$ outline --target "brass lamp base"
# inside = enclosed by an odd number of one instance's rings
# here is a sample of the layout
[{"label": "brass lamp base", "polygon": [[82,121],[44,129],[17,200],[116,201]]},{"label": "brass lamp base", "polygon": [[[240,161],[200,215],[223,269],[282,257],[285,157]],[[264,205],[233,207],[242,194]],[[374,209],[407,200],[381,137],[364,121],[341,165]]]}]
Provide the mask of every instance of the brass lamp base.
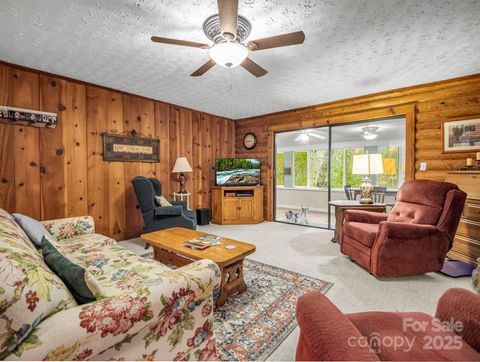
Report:
[{"label": "brass lamp base", "polygon": [[373,202],[371,193],[372,195],[373,186],[369,177],[365,175],[362,181],[362,183],[360,187],[361,193],[360,204],[372,204]]}]

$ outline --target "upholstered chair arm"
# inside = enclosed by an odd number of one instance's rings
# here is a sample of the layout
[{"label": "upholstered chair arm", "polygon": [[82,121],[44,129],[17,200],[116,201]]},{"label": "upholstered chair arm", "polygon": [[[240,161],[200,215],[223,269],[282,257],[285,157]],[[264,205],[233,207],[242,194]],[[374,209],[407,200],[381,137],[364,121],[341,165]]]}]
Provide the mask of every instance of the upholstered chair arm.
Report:
[{"label": "upholstered chair arm", "polygon": [[45,221],[42,221],[42,223],[49,233],[57,239],[58,241],[75,237],[86,234],[95,234],[95,225],[93,217],[89,216],[79,216],[81,217],[76,217],[57,219]]},{"label": "upholstered chair arm", "polygon": [[[438,301],[435,317],[447,322],[453,328],[455,333],[461,336],[464,341],[466,342],[478,352],[480,352],[480,296],[468,290],[459,288],[453,288],[446,291]],[[453,322],[457,325],[452,326]]]},{"label": "upholstered chair arm", "polygon": [[300,329],[300,337],[296,354],[296,360],[320,360],[324,361],[331,360],[375,360],[379,360],[376,354],[369,348],[358,342],[364,338],[358,330],[352,323],[328,298],[321,294],[316,292],[310,292],[299,298],[297,305],[296,314]]},{"label": "upholstered chair arm", "polygon": [[[212,321],[212,300],[213,290],[219,285],[220,273],[217,265],[209,260],[201,260],[178,269],[161,273],[157,284],[143,287],[133,291],[61,311],[44,320],[32,333],[28,338],[28,346],[21,344],[7,359],[36,360],[61,360],[92,359],[107,360],[114,356],[122,356],[129,360],[142,358],[141,350],[145,354],[147,345],[154,344],[148,349],[157,349],[162,347],[162,359],[173,360],[175,355],[169,355],[169,350],[176,354],[179,348],[187,345],[186,338],[168,338],[179,326],[178,337],[185,335],[193,336],[196,328],[204,326],[205,321]],[[139,356],[125,355],[134,343],[138,344]],[[191,326],[186,329],[187,322],[183,321],[182,316]]]},{"label": "upholstered chair arm", "polygon": [[422,238],[426,236],[432,235],[439,231],[436,226],[430,225],[415,224],[398,222],[391,222],[385,221],[380,223],[379,233],[384,232],[387,237],[398,239],[407,238]]},{"label": "upholstered chair arm", "polygon": [[187,207],[187,201],[171,201],[170,203],[174,206],[181,206],[185,208]]},{"label": "upholstered chair arm", "polygon": [[183,207],[181,206],[165,206],[163,207],[158,207],[154,209],[154,212],[155,216],[176,216],[183,215]]},{"label": "upholstered chair arm", "polygon": [[344,215],[344,222],[357,222],[374,224],[378,224],[383,221],[386,221],[389,215],[385,213],[374,212],[359,210],[345,210]]}]

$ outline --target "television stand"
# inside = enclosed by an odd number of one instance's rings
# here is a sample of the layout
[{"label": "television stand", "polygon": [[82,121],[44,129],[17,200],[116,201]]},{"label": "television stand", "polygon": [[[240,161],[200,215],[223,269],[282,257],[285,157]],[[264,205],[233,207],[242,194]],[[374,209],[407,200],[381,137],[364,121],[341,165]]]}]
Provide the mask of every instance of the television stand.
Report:
[{"label": "television stand", "polygon": [[263,208],[263,186],[216,186],[212,188],[212,223],[223,225],[234,224],[256,224],[264,221]]}]

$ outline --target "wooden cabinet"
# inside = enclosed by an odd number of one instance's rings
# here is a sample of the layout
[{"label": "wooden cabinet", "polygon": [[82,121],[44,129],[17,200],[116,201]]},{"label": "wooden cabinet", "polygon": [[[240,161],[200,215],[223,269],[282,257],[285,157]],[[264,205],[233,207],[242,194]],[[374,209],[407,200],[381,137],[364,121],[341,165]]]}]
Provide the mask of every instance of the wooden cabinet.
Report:
[{"label": "wooden cabinet", "polygon": [[476,259],[480,257],[480,171],[459,171],[457,172],[449,172],[445,181],[453,183],[458,185],[460,189],[467,193],[467,199],[459,225],[457,229],[453,246],[448,255],[449,258],[463,260],[472,263],[476,263]]},{"label": "wooden cabinet", "polygon": [[263,186],[257,186],[249,187],[245,186],[237,187],[216,187],[212,188],[212,222],[216,224],[249,224],[264,222],[263,213]]}]

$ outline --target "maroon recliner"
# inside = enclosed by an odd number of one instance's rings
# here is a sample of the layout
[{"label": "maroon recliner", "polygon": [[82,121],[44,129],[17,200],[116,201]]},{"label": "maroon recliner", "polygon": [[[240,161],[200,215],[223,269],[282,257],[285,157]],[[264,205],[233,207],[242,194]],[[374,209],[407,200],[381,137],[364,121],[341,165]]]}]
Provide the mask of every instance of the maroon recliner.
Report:
[{"label": "maroon recliner", "polygon": [[390,214],[386,214],[357,210],[347,210],[344,214],[344,221],[341,242],[341,252],[371,271],[374,276],[401,276],[421,274],[441,270],[447,253],[451,247],[466,199],[466,193],[462,191],[454,184],[427,180],[406,181],[399,190],[396,203]]},{"label": "maroon recliner", "polygon": [[438,302],[435,317],[419,312],[365,312],[344,314],[325,296],[316,292],[311,292],[299,297],[296,314],[300,330],[300,335],[297,347],[296,361],[446,361],[480,361],[480,296],[466,289],[454,288],[446,291]]}]

